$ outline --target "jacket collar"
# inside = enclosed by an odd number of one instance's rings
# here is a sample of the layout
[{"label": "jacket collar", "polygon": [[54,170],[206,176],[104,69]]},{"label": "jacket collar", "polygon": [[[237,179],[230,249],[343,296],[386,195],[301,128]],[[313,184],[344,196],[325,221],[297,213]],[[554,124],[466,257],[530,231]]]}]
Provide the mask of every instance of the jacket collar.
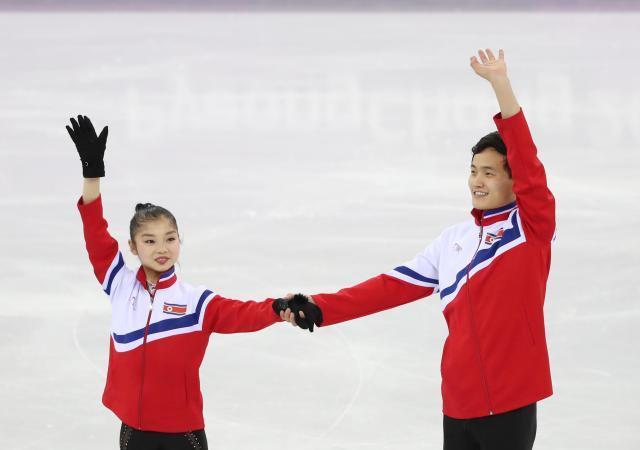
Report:
[{"label": "jacket collar", "polygon": [[481,210],[474,208],[470,211],[475,220],[476,225],[481,226],[486,226],[507,219],[510,213],[517,207],[517,203],[515,201],[510,203],[494,209],[485,210]]},{"label": "jacket collar", "polygon": [[[159,278],[156,286],[156,290],[165,289],[173,285],[177,280],[177,276],[175,272],[175,266],[172,266],[171,268],[161,274]],[[144,270],[142,266],[139,267],[136,277],[141,284],[147,289],[147,284],[146,275]]]}]

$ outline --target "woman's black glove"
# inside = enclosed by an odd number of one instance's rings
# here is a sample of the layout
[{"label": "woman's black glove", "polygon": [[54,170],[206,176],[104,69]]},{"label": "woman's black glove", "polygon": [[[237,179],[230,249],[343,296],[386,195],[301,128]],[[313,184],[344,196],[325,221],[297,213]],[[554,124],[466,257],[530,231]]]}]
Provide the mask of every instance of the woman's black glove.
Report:
[{"label": "woman's black glove", "polygon": [[73,118],[70,119],[73,128],[66,126],[68,132],[76,147],[82,162],[84,178],[96,178],[105,176],[103,157],[106,147],[106,143],[108,132],[108,128],[106,125],[98,137],[89,118],[86,116],[79,115],[77,121]]},{"label": "woman's black glove", "polygon": [[[314,329],[314,325],[318,326],[322,325],[323,317],[321,309],[315,304],[310,302],[307,296],[303,294],[296,294],[290,299],[284,299],[280,298],[275,300],[272,305],[274,311],[278,316],[281,311],[286,311],[286,309],[290,309],[294,315],[297,326],[303,329],[308,329],[312,333]],[[299,314],[303,311],[304,318]]]}]

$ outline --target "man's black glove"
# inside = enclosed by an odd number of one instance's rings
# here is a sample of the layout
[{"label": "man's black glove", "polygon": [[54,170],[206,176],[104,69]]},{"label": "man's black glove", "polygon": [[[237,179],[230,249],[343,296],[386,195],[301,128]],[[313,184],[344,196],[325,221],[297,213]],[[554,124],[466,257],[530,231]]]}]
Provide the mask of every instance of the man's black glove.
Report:
[{"label": "man's black glove", "polygon": [[77,121],[73,118],[70,119],[73,128],[66,126],[66,128],[77,149],[79,155],[82,162],[84,178],[96,178],[105,176],[103,157],[106,147],[106,143],[108,132],[108,128],[106,125],[98,137],[89,118],[86,116],[79,115]]},{"label": "man's black glove", "polygon": [[[301,329],[310,329],[308,330],[313,333],[314,325],[319,326],[322,324],[323,318],[321,309],[316,305],[310,302],[306,296],[302,294],[296,294],[289,300],[279,298],[274,301],[272,305],[274,311],[278,316],[282,310],[290,309],[294,315],[296,323]],[[300,316],[300,312],[304,312],[304,318]]]}]

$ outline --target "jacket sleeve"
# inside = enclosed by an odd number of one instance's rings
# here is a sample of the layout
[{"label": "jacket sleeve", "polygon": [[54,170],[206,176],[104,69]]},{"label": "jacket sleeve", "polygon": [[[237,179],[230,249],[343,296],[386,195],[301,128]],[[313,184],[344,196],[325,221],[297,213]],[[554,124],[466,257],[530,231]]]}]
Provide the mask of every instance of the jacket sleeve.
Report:
[{"label": "jacket sleeve", "polygon": [[313,300],[323,312],[323,326],[331,325],[396,307],[428,296],[438,291],[438,271],[440,251],[440,237],[435,242],[411,260],[387,273],[378,275],[352,287],[345,288],[335,293],[312,295]]},{"label": "jacket sleeve", "polygon": [[544,167],[537,156],[537,150],[522,110],[515,115],[504,120],[499,112],[494,117],[494,121],[507,148],[507,159],[512,172],[513,188],[519,208],[519,212],[527,237],[532,236],[544,242],[551,242],[555,232],[555,199],[548,187]]},{"label": "jacket sleeve", "polygon": [[97,279],[101,284],[104,291],[109,295],[115,290],[122,279],[126,269],[123,257],[119,250],[117,241],[110,235],[107,229],[108,224],[103,215],[101,195],[97,199],[87,204],[84,204],[81,196],[77,203],[77,207],[82,218],[84,237],[89,259],[93,267],[94,272]]},{"label": "jacket sleeve", "polygon": [[219,295],[215,295],[208,304],[207,309],[206,327],[212,332],[223,334],[250,332],[258,331],[283,320],[272,310],[273,298],[258,302],[254,301],[243,301],[226,298]]}]

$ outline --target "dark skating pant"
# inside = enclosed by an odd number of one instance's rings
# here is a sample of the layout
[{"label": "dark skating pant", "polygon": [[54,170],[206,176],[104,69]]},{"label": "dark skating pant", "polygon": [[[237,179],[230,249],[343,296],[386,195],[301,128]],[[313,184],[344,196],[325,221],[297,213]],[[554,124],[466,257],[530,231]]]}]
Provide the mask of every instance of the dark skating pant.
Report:
[{"label": "dark skating pant", "polygon": [[208,450],[207,441],[204,429],[178,433],[168,433],[138,430],[122,423],[120,431],[120,450]]},{"label": "dark skating pant", "polygon": [[444,437],[444,450],[531,450],[535,439],[537,426],[537,419],[536,402],[524,407],[504,413],[472,419],[454,419],[445,415],[443,419]]}]

